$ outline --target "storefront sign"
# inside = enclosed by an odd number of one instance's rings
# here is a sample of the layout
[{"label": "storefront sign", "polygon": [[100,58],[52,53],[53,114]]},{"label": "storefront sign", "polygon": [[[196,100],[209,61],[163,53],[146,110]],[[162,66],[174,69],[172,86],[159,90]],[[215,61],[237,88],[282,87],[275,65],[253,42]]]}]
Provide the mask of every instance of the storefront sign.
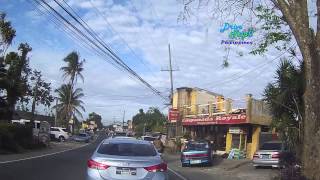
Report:
[{"label": "storefront sign", "polygon": [[179,111],[176,109],[171,108],[170,107],[169,112],[168,118],[170,122],[176,122],[178,120],[179,116]]},{"label": "storefront sign", "polygon": [[243,134],[244,133],[243,129],[242,129],[239,127],[230,127],[229,129],[229,133],[232,134]]},{"label": "storefront sign", "polygon": [[186,126],[193,125],[204,125],[223,124],[238,124],[247,123],[246,120],[246,114],[231,114],[229,115],[219,115],[211,117],[195,118],[186,118],[182,120],[182,124]]}]

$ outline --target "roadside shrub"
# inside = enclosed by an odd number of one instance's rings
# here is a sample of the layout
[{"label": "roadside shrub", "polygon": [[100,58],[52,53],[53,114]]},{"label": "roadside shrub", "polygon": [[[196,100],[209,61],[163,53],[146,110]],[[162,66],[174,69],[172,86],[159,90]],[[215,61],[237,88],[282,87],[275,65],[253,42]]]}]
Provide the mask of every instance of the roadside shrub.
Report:
[{"label": "roadside shrub", "polygon": [[280,165],[284,168],[280,170],[280,179],[283,180],[306,180],[306,178],[302,175],[300,163],[297,159],[295,155],[292,153],[284,153],[281,157],[280,161]]},{"label": "roadside shrub", "polygon": [[33,136],[32,132],[32,128],[27,126],[17,124],[1,123],[0,126],[0,149],[3,151],[7,151],[16,153],[21,151],[24,148],[29,149],[34,147]]}]

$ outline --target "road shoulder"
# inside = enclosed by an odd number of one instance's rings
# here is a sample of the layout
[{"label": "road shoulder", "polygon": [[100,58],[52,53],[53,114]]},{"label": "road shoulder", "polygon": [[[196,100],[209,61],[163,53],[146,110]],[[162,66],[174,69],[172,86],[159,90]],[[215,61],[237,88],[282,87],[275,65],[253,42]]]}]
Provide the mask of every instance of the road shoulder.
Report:
[{"label": "road shoulder", "polygon": [[28,151],[23,153],[17,154],[12,154],[0,155],[0,164],[2,164],[20,161],[36,158],[41,157],[47,156],[64,152],[80,148],[88,145],[94,142],[95,142],[95,140],[90,143],[80,143],[71,141],[69,142],[53,142],[55,141],[50,142],[50,143],[49,147],[37,150]]}]

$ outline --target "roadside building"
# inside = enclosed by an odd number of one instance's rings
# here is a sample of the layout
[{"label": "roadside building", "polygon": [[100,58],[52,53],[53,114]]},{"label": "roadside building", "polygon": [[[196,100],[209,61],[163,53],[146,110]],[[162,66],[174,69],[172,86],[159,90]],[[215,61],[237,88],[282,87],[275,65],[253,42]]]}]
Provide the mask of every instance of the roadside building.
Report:
[{"label": "roadside building", "polygon": [[254,153],[260,145],[262,141],[268,140],[270,133],[269,126],[271,123],[271,117],[267,106],[263,101],[254,99],[251,95],[248,95],[242,99],[234,100],[226,98],[222,95],[198,88],[193,88],[183,87],[177,89],[173,97],[173,106],[171,110],[179,114],[173,119],[169,117],[171,128],[175,127],[175,133],[180,136],[188,134],[193,138],[198,138],[207,139],[214,142],[214,147],[218,152],[227,153],[232,149],[238,149],[244,152],[247,158],[252,158]]}]

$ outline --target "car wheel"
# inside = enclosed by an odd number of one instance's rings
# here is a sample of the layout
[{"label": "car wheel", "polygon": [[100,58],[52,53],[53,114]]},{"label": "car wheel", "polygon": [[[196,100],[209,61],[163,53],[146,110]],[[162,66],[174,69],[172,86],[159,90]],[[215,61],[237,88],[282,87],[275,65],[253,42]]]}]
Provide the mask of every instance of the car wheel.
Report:
[{"label": "car wheel", "polygon": [[65,140],[66,139],[62,136],[60,136],[59,139],[60,142],[64,142]]},{"label": "car wheel", "polygon": [[182,163],[182,167],[187,167],[187,165]]}]

